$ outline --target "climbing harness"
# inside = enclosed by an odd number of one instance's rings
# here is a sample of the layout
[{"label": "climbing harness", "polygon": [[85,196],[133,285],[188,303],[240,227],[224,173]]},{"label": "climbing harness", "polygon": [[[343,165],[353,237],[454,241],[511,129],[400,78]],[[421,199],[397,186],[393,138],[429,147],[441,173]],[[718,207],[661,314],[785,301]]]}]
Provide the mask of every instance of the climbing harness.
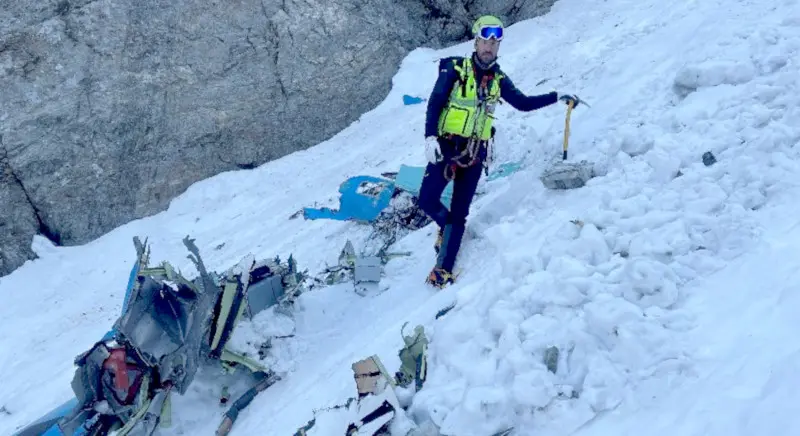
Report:
[{"label": "climbing harness", "polygon": [[451,158],[449,163],[444,167],[444,176],[447,181],[451,181],[455,179],[458,168],[467,168],[477,163],[479,159],[478,154],[483,142],[474,138],[470,138],[463,150],[459,155]]},{"label": "climbing harness", "polygon": [[[455,179],[458,168],[467,168],[479,162],[479,154],[482,148],[486,148],[487,158],[492,145],[494,128],[492,126],[492,135],[487,139],[481,139],[478,132],[483,130],[487,118],[492,111],[489,105],[494,103],[490,101],[490,87],[493,83],[497,87],[493,71],[488,71],[483,75],[475,93],[477,100],[475,122],[469,138],[450,133],[443,136],[448,139],[465,138],[467,142],[461,153],[451,158],[444,170],[444,176],[447,181],[451,181]],[[459,80],[462,98],[466,98],[468,80],[463,79],[463,74]],[[470,67],[473,78],[476,71],[475,66],[467,60],[464,66]],[[488,171],[487,166],[483,170]]]}]

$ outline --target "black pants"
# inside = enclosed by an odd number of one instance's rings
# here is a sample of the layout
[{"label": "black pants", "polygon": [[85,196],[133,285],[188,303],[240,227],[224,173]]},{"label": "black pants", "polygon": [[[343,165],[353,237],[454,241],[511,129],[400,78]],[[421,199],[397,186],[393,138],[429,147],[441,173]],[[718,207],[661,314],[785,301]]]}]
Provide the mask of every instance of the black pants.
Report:
[{"label": "black pants", "polygon": [[[440,137],[439,142],[444,157],[443,161],[434,164],[428,163],[420,189],[419,202],[421,209],[444,230],[442,243],[437,260],[437,266],[446,270],[452,272],[465,230],[466,219],[483,170],[483,163],[486,157],[485,146],[481,147],[475,163],[467,167],[456,166],[454,174],[448,167],[452,164],[452,158],[462,152],[466,146],[466,139],[462,138],[446,139]],[[452,200],[449,211],[441,201],[441,196],[449,181],[445,174],[445,170],[454,175]]]}]

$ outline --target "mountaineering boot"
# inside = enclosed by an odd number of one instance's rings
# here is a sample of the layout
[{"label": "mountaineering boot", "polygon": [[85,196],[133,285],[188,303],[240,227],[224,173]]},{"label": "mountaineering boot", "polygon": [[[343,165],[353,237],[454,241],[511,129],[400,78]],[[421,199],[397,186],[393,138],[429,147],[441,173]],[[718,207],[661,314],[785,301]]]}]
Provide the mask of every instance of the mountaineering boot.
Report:
[{"label": "mountaineering boot", "polygon": [[434,247],[435,252],[438,254],[440,250],[441,246],[443,242],[444,233],[444,229],[440,227],[437,234],[437,238]]},{"label": "mountaineering boot", "polygon": [[455,278],[452,273],[442,268],[438,267],[434,267],[425,282],[438,288],[442,288],[448,284],[454,283]]}]

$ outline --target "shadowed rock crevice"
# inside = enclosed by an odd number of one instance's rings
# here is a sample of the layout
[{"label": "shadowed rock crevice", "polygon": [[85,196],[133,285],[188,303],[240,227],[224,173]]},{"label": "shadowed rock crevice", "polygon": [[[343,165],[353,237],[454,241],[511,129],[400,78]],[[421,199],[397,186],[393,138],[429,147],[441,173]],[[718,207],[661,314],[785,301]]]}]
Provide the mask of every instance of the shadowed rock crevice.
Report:
[{"label": "shadowed rock crevice", "polygon": [[43,222],[39,213],[31,201],[23,185],[8,163],[6,150],[3,145],[3,138],[0,134],[0,204],[7,205],[0,215],[0,272],[4,269],[9,271],[19,266],[27,260],[36,258],[31,248],[31,236],[36,233],[49,234],[52,233]]}]

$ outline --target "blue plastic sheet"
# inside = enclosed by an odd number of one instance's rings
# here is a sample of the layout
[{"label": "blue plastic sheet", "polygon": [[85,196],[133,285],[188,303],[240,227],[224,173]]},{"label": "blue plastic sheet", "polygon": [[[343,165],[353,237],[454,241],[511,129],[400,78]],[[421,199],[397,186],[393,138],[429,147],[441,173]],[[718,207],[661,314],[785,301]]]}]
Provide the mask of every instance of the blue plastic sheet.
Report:
[{"label": "blue plastic sheet", "polygon": [[[398,188],[406,191],[416,197],[419,197],[420,188],[425,174],[426,167],[422,167],[402,165],[395,179],[395,183]],[[442,203],[449,209],[452,200],[453,182],[451,181],[445,188],[441,197]]]},{"label": "blue plastic sheet", "polygon": [[[318,219],[349,220],[367,222],[371,222],[379,216],[381,211],[389,205],[395,188],[403,190],[418,198],[426,166],[411,166],[402,164],[393,181],[382,178],[370,176],[356,176],[348,179],[340,185],[339,191],[341,195],[339,209],[323,208],[303,208],[303,214],[306,219],[314,220]],[[499,165],[497,169],[488,176],[489,181],[508,176],[521,169],[521,162],[512,162]],[[452,200],[453,182],[449,182],[442,194],[441,201],[449,210]],[[371,183],[381,186],[379,193],[365,193],[357,192],[364,183]]]},{"label": "blue plastic sheet", "polygon": [[509,176],[514,173],[521,169],[522,163],[521,161],[517,162],[510,162],[504,163],[498,166],[496,170],[489,174],[486,180],[490,181]]},{"label": "blue plastic sheet", "polygon": [[412,105],[421,103],[426,100],[422,99],[424,98],[415,97],[405,94],[407,95],[403,95],[403,101],[404,105]]},{"label": "blue plastic sheet", "polygon": [[[323,208],[304,208],[303,212],[306,219],[324,219],[364,221],[369,222],[375,220],[383,209],[388,206],[394,193],[395,183],[389,180],[377,177],[363,175],[351,177],[341,184],[339,190],[341,194],[339,209]],[[368,193],[358,192],[363,184],[374,184],[380,187],[380,191],[376,193]]]}]

